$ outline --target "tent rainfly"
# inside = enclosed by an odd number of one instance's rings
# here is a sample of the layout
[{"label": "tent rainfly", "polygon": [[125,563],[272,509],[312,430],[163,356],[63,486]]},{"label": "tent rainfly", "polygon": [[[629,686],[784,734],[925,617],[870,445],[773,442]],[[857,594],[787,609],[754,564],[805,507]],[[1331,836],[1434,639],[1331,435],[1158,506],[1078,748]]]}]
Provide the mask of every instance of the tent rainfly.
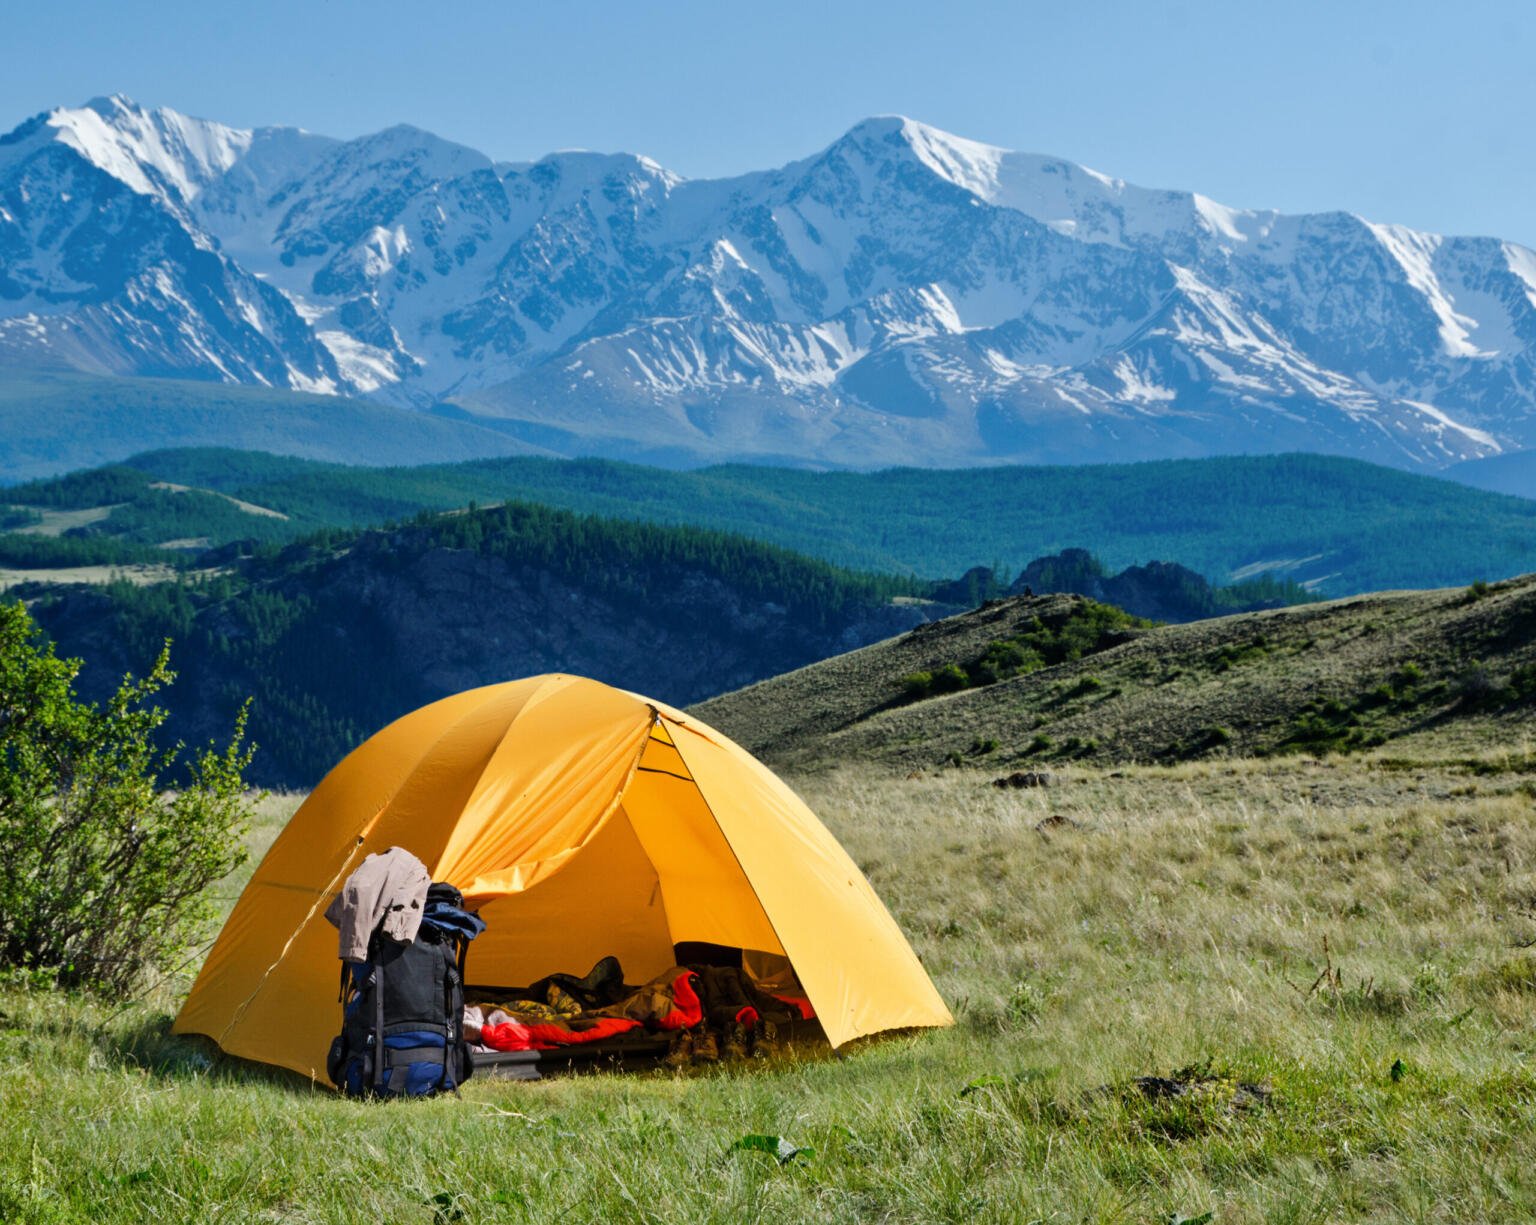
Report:
[{"label": "tent rainfly", "polygon": [[952,1017],[902,933],[859,869],[806,805],[766,767],[723,735],[670,707],[591,680],[567,675],[547,675],[465,691],[405,715],[366,741],[333,769],[293,816],[245,887],[174,1023],[174,1032],[206,1034],[232,1054],[323,1079],[327,1047],[338,1027],[335,931],[322,917],[329,900],[365,855],[397,844],[414,852],[438,879],[456,884],[489,925],[470,953],[470,979],[483,984],[524,985],[555,971],[580,973],[605,955],[617,955],[630,982],[645,981],[674,963],[676,943],[698,941],[787,957],[834,1047],[880,1030],[951,1025]]}]

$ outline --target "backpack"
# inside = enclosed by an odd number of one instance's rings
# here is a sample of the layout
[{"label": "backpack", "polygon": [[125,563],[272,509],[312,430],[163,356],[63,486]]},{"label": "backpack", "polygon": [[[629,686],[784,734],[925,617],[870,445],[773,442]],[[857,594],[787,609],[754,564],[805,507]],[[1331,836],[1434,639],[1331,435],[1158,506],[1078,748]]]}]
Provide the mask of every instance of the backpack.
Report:
[{"label": "backpack", "polygon": [[436,883],[429,889],[427,910],[416,939],[405,944],[374,931],[365,963],[343,963],[341,974],[342,1029],[332,1044],[327,1062],[328,1076],[340,1091],[349,1096],[419,1097],[457,1089],[473,1072],[462,1024],[464,1008],[463,963],[469,942],[484,926],[482,921],[462,910],[462,898],[454,887]]}]

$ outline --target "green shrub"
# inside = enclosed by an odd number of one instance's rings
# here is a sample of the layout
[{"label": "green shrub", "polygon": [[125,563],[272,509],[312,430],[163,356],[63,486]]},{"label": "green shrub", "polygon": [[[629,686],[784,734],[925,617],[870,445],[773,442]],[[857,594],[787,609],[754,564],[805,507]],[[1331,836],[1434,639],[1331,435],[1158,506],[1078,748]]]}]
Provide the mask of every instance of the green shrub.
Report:
[{"label": "green shrub", "polygon": [[920,700],[930,695],[933,691],[933,674],[928,671],[919,671],[902,677],[900,682],[904,696],[911,700]]},{"label": "green shrub", "polygon": [[1265,636],[1261,635],[1247,644],[1226,644],[1216,652],[1213,661],[1213,670],[1219,673],[1227,671],[1235,666],[1264,658],[1269,652],[1272,645]]},{"label": "green shrub", "polygon": [[78,702],[72,689],[79,661],[57,659],[20,603],[0,604],[0,966],[50,978],[63,984],[117,993],[128,991],[150,970],[167,968],[211,914],[204,889],[245,859],[242,838],[249,814],[243,775],[252,751],[243,745],[245,713],[241,711],[226,749],[209,748],[178,763],[179,751],[156,748],[154,737],[167,715],[148,700],[173,680],[166,649],[143,679],[126,678],[103,708]]},{"label": "green shrub", "polygon": [[970,680],[965,671],[956,664],[948,664],[932,674],[932,693],[939,694],[962,690],[970,686]]}]

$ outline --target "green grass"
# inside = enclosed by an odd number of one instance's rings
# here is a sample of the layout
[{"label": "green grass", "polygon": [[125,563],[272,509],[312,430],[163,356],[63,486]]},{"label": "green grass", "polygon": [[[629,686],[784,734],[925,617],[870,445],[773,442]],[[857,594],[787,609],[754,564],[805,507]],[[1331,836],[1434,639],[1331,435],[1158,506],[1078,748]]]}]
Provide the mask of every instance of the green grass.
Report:
[{"label": "green grass", "polygon": [[[1536,827],[1528,772],[1365,762],[1244,761],[1102,772],[1068,766],[1051,788],[1001,793],[968,769],[914,778],[852,768],[795,780],[872,877],[958,1015],[955,1030],[869,1041],[839,1061],[814,1053],[761,1068],[564,1077],[533,1085],[473,1080],[460,1099],[380,1106],[341,1101],[321,1087],[220,1057],[206,1043],[165,1034],[184,981],[163,984],[147,1003],[97,1003],[13,987],[0,996],[1,1219],[20,1221],[582,1221],[733,1222],[745,1220],[1163,1222],[1213,1213],[1212,1222],[1529,1221],[1536,1212],[1535,967],[1526,946],[1536,937]],[[1221,1078],[1208,1092],[1173,1101],[1149,1099],[1129,1082],[1194,1066]],[[775,1135],[814,1150],[787,1161],[733,1145],[747,1134]],[[1267,1102],[1233,1106],[1233,1082],[1265,1086]],[[270,837],[290,801],[272,801],[256,844]]]}]

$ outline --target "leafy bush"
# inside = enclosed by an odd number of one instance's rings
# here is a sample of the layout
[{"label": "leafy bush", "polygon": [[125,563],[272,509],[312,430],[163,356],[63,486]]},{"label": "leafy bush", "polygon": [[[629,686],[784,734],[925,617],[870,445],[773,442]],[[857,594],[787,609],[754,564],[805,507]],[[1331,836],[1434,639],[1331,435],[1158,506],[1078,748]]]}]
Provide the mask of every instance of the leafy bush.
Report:
[{"label": "leafy bush", "polygon": [[933,672],[919,671],[903,677],[901,681],[904,698],[909,701],[916,701],[941,694],[959,691],[970,686],[971,681],[966,672],[957,665],[949,664]]},{"label": "leafy bush", "polygon": [[[20,603],[0,604],[0,963],[69,985],[120,993],[133,987],[149,970],[168,967],[210,915],[204,889],[244,860],[242,839],[249,812],[243,775],[252,753],[244,744],[244,710],[225,749],[209,748],[179,763],[180,749],[158,749],[153,737],[167,716],[148,699],[173,681],[166,648],[143,679],[126,678],[103,707],[77,702],[73,689],[79,661],[57,659]],[[166,792],[162,778],[180,765],[179,790]]]},{"label": "leafy bush", "polygon": [[1251,642],[1244,644],[1226,644],[1216,654],[1213,664],[1213,670],[1219,673],[1227,671],[1235,666],[1264,658],[1270,651],[1271,643],[1261,634]]},{"label": "leafy bush", "polygon": [[933,690],[933,674],[929,671],[919,671],[907,675],[901,678],[903,693],[909,700],[919,700],[930,695]]},{"label": "leafy bush", "polygon": [[1211,750],[1229,745],[1232,740],[1232,734],[1225,726],[1213,725],[1201,729],[1197,734],[1197,742],[1201,748]]},{"label": "leafy bush", "polygon": [[971,682],[965,671],[955,664],[949,664],[933,673],[932,692],[937,693],[955,692],[967,688]]},{"label": "leafy bush", "polygon": [[1309,704],[1293,717],[1288,732],[1274,747],[1277,752],[1348,752],[1377,746],[1385,742],[1385,734],[1378,730],[1369,730],[1364,724],[1363,714],[1373,703],[1372,695],[1367,694],[1359,698],[1355,707],[1337,699],[1320,700]]}]

